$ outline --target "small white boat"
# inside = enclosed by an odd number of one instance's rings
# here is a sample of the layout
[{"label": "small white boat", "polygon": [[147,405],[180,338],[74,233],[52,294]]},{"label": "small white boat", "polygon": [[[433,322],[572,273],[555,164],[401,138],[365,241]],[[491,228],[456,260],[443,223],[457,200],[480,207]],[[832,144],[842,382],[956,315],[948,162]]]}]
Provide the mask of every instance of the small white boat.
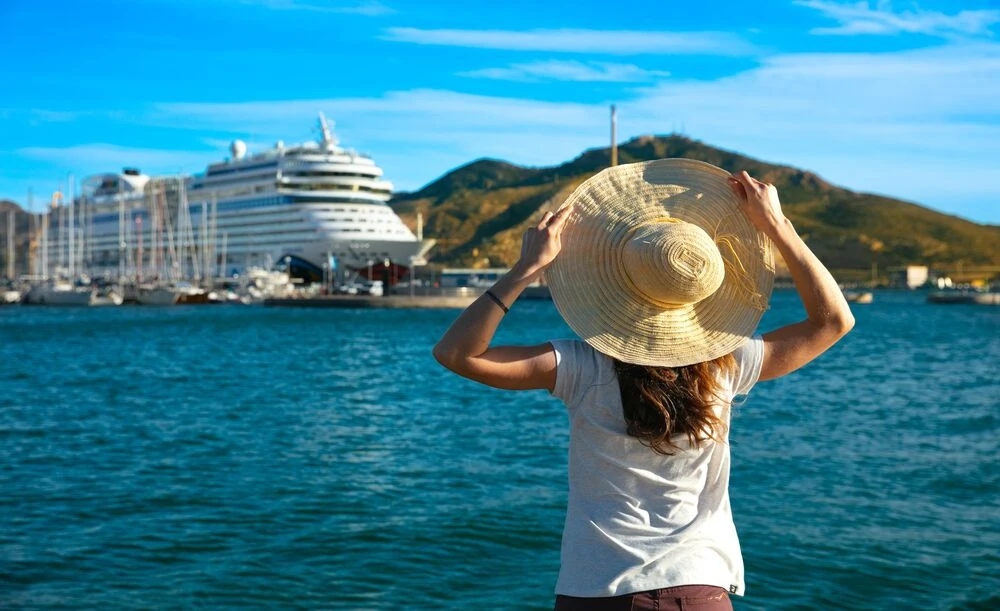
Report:
[{"label": "small white boat", "polygon": [[259,268],[250,268],[246,274],[247,280],[246,292],[253,301],[262,301],[267,298],[289,294],[295,289],[288,272],[266,270]]},{"label": "small white boat", "polygon": [[26,304],[37,305],[80,306],[89,306],[94,296],[95,290],[89,287],[77,287],[68,282],[60,281],[50,283],[33,285],[21,301]]},{"label": "small white boat", "polygon": [[109,292],[96,294],[91,302],[91,306],[121,306],[124,300],[121,294],[115,291],[107,291]]},{"label": "small white boat", "polygon": [[869,304],[873,303],[873,293],[869,291],[844,291],[844,296],[847,301],[851,303],[865,304]]},{"label": "small white boat", "polygon": [[139,304],[155,306],[160,306],[175,305],[178,301],[180,295],[176,291],[169,287],[165,286],[149,286],[139,288],[136,300]]},{"label": "small white boat", "polygon": [[931,303],[946,304],[968,304],[991,305],[1000,305],[1000,292],[981,291],[973,290],[944,290],[931,292],[927,297],[927,302]]},{"label": "small white boat", "polygon": [[7,304],[12,304],[20,302],[22,296],[20,291],[14,290],[5,290],[0,297],[0,305]]}]

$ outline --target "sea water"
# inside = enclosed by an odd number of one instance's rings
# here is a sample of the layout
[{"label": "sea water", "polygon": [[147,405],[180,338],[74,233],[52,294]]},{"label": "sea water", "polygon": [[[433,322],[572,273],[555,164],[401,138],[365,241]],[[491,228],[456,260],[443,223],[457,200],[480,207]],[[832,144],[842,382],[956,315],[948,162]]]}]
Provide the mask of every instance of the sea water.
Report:
[{"label": "sea water", "polygon": [[[504,393],[460,379],[438,366],[429,352],[457,311],[271,309],[262,307],[204,307],[74,309],[10,307],[0,309],[0,607],[145,608],[230,607],[504,609],[551,609],[566,499],[567,419],[561,403],[543,391]],[[919,293],[879,292],[874,304],[853,306],[858,325],[850,335],[817,361],[791,376],[755,387],[732,421],[732,503],[747,567],[747,595],[734,601],[738,609],[998,609],[1000,600],[1000,307],[927,305]],[[497,341],[529,344],[571,335],[551,302],[517,302],[501,326]],[[794,292],[777,292],[761,326],[766,330],[804,315]]]}]

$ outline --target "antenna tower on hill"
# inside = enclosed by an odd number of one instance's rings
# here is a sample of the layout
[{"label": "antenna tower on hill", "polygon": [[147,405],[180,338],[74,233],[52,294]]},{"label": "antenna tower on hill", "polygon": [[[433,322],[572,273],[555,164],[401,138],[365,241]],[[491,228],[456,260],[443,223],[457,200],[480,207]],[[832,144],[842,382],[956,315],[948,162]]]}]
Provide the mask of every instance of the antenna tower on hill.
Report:
[{"label": "antenna tower on hill", "polygon": [[616,121],[616,108],[613,103],[611,106],[611,166],[613,167],[617,165],[617,154]]}]

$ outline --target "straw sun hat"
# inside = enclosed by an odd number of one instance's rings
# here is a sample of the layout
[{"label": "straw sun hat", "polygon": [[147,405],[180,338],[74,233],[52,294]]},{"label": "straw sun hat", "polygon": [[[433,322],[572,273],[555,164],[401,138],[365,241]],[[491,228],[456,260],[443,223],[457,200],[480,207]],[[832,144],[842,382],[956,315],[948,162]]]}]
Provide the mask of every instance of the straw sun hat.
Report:
[{"label": "straw sun hat", "polygon": [[598,351],[627,363],[674,367],[716,359],[740,347],[753,334],[770,298],[774,276],[774,256],[771,241],[754,227],[739,208],[739,202],[727,183],[728,172],[707,163],[686,159],[666,159],[607,168],[581,185],[566,202],[573,207],[562,233],[562,250],[545,273],[556,307],[573,331]]}]

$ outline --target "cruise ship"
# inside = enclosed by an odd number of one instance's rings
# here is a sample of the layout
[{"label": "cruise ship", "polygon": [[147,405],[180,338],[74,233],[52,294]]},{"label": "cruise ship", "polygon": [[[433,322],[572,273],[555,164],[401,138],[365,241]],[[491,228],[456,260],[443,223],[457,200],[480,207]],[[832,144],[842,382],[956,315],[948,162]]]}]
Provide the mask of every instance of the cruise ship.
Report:
[{"label": "cruise ship", "polygon": [[319,140],[286,147],[280,140],[270,150],[248,155],[246,145],[238,140],[231,143],[229,159],[209,165],[204,173],[193,177],[149,177],[133,169],[87,178],[82,185],[83,194],[69,206],[52,206],[47,226],[48,259],[59,271],[85,271],[93,276],[137,277],[141,279],[197,279],[241,274],[252,268],[279,268],[308,281],[320,281],[328,268],[337,280],[354,276],[395,281],[403,277],[413,263],[420,263],[434,241],[419,239],[387,205],[393,187],[371,157],[340,146],[324,116],[319,114]]}]

